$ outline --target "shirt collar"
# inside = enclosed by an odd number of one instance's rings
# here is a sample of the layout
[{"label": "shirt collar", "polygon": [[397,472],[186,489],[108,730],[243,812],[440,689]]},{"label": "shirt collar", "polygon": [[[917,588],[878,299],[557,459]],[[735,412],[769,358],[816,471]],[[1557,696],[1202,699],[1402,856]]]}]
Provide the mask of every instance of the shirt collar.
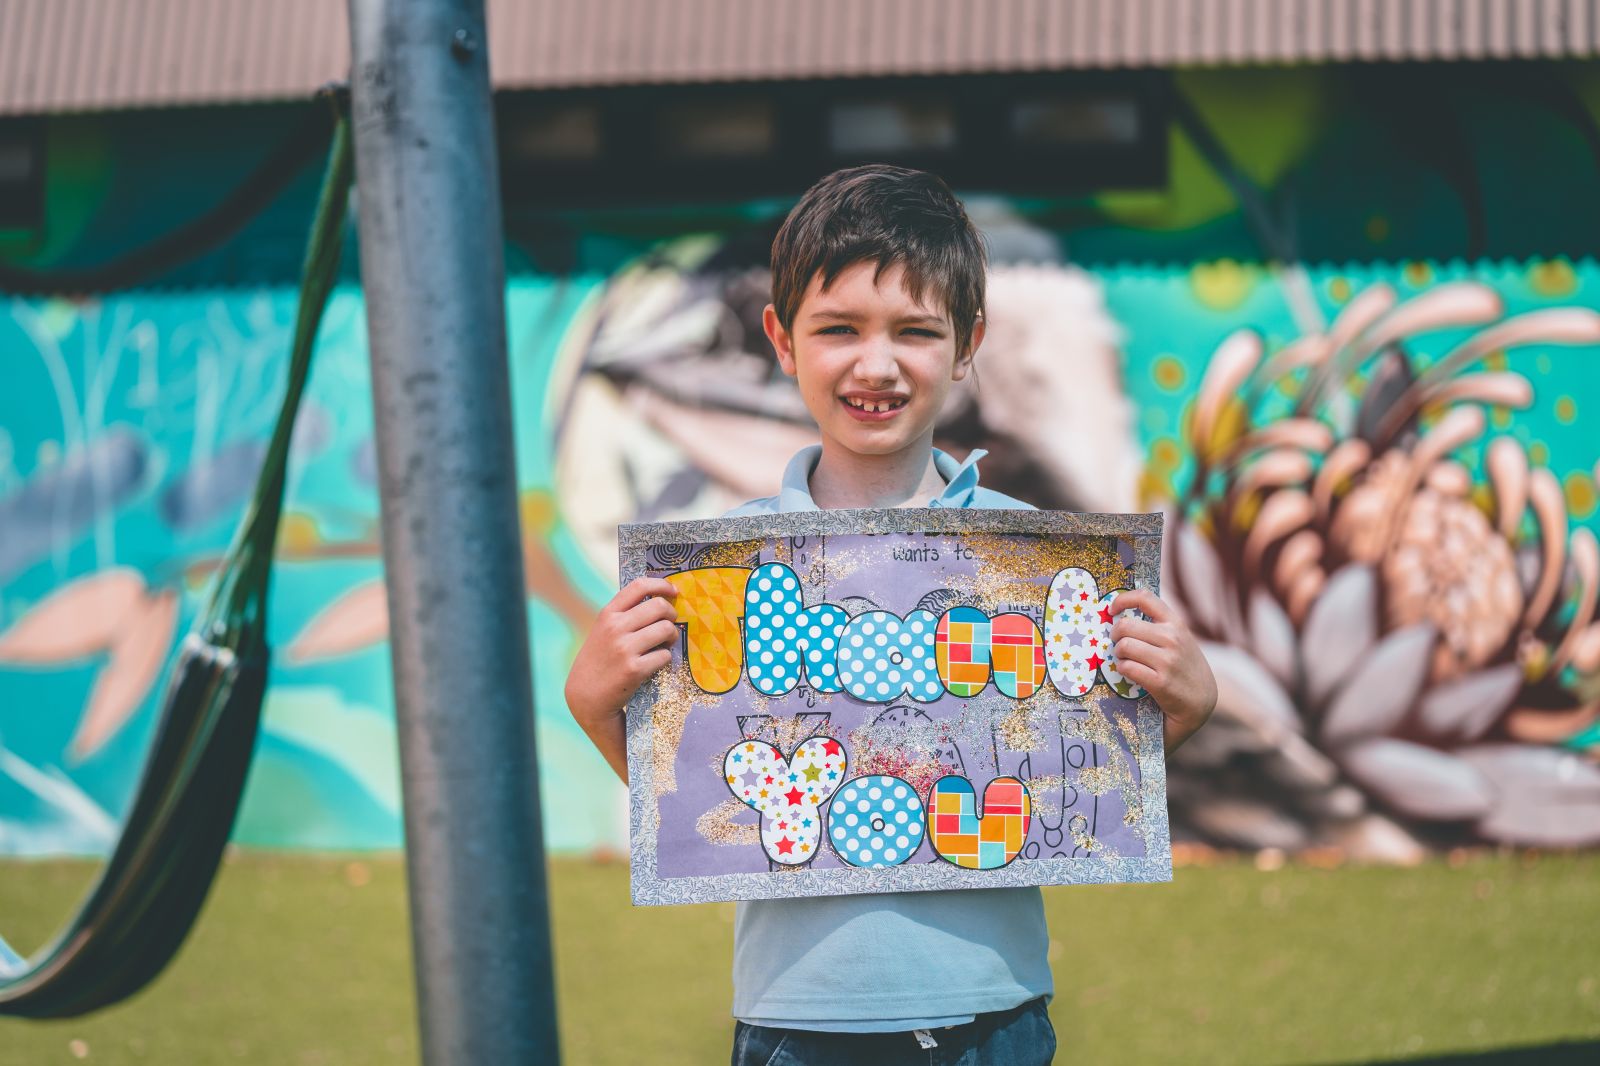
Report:
[{"label": "shirt collar", "polygon": [[[946,482],[944,490],[925,505],[929,507],[972,507],[978,484],[977,462],[988,453],[982,449],[975,449],[961,462],[935,447],[932,452],[936,470]],[[823,453],[820,445],[813,445],[802,449],[793,456],[784,471],[778,502],[778,512],[818,510],[809,490],[809,478]]]}]

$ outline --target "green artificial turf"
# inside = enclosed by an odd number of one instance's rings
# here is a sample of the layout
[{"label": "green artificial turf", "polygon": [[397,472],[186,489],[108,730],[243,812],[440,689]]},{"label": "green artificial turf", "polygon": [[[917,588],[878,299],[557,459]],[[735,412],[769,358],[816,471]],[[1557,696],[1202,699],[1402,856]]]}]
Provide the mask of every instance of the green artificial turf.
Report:
[{"label": "green artificial turf", "polygon": [[[1174,885],[1046,889],[1058,993],[1051,1010],[1066,1062],[1315,1063],[1405,1059],[1466,1051],[1600,1039],[1600,856],[1482,856],[1410,869],[1289,867],[1265,873],[1243,863],[1179,868]],[[193,936],[169,970],[138,998],[89,1018],[41,1023],[0,1019],[0,1065],[80,1062],[300,1066],[415,1062],[417,1057],[403,870],[398,856],[341,857],[244,853],[230,857]],[[563,1048],[568,1064],[701,1064],[728,1060],[732,905],[637,909],[628,905],[626,867],[560,859],[551,868]],[[0,929],[11,943],[31,947],[44,940],[89,876],[83,863],[0,863]]]}]

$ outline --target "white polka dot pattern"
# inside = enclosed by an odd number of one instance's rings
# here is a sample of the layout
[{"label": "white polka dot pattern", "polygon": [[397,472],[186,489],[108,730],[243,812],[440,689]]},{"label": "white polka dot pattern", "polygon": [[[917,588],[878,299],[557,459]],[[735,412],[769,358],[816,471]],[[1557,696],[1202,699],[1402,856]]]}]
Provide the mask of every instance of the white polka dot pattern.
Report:
[{"label": "white polka dot pattern", "polygon": [[923,805],[911,785],[900,778],[888,775],[873,775],[852,779],[836,794],[828,808],[828,841],[835,853],[849,865],[867,868],[882,868],[900,865],[910,859],[922,843],[924,816]]},{"label": "white polka dot pattern", "polygon": [[850,616],[838,605],[823,603],[809,609],[803,608],[803,595],[794,571],[784,563],[768,563],[752,571],[746,585],[744,634],[746,670],[750,682],[763,694],[773,696],[788,694],[804,678],[816,692],[839,692],[842,687],[838,675],[836,658],[840,634]]},{"label": "white polka dot pattern", "polygon": [[934,702],[944,694],[935,653],[936,617],[928,611],[918,609],[909,613],[903,618],[887,611],[869,611],[852,618],[840,634],[837,670],[844,689],[851,695],[866,702],[886,703],[908,694],[918,702]]}]

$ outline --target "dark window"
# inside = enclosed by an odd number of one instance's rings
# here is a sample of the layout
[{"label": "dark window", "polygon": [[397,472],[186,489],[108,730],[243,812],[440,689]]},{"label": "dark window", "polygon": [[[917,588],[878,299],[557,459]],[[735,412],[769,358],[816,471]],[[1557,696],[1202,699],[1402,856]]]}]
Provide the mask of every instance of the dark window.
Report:
[{"label": "dark window", "polygon": [[45,132],[43,122],[35,119],[19,119],[0,122],[0,229],[33,231],[42,227],[44,202]]},{"label": "dark window", "polygon": [[1131,97],[1085,97],[1057,96],[1024,98],[1013,105],[1011,112],[1011,133],[1019,144],[1044,147],[1072,145],[1126,146],[1136,144],[1141,136],[1139,102]]},{"label": "dark window", "polygon": [[659,111],[656,127],[657,149],[665,159],[703,159],[758,158],[772,153],[776,140],[773,102],[766,97],[734,97],[708,98],[666,103]]},{"label": "dark window", "polygon": [[517,160],[536,163],[592,161],[600,157],[602,147],[600,106],[594,102],[577,102],[524,108],[506,124],[504,138],[507,150]]},{"label": "dark window", "polygon": [[1162,188],[1166,183],[1167,74],[1147,70],[803,81],[531,91],[496,96],[508,209],[615,208],[672,204],[733,204],[795,196],[824,173],[855,162],[884,161],[934,170],[960,191],[1072,197],[1104,189]]},{"label": "dark window", "polygon": [[834,153],[851,157],[878,157],[953,150],[958,142],[956,113],[948,100],[909,95],[843,100],[833,104],[829,118],[829,142]]}]

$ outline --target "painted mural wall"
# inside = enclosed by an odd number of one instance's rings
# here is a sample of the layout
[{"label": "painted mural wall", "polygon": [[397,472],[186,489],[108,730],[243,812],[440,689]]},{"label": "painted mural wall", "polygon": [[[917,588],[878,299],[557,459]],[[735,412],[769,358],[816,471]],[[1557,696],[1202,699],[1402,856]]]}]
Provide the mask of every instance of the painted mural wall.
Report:
[{"label": "painted mural wall", "polygon": [[[1600,174],[1600,81],[1584,70],[1539,65],[1485,85],[1454,69],[1424,80],[1368,70],[1210,73],[1179,78],[1170,190],[1066,202],[974,196],[968,204],[993,245],[989,341],[938,429],[947,450],[985,449],[984,482],[1043,506],[1095,510],[1165,509],[1171,524],[1165,590],[1204,638],[1222,690],[1217,718],[1172,761],[1174,838],[1250,847],[1336,846],[1355,856],[1404,860],[1426,847],[1481,841],[1554,846],[1600,844],[1600,569],[1593,418],[1600,404],[1600,210],[1590,192]],[[281,389],[296,292],[271,277],[265,282],[143,290],[86,301],[7,298],[0,321],[0,855],[106,852],[142,769],[165,671],[253,484]],[[784,462],[816,432],[761,339],[766,245],[783,204],[673,217],[621,211],[571,218],[512,249],[508,302],[522,519],[547,840],[558,851],[622,846],[625,794],[566,714],[560,692],[575,645],[616,582],[616,523],[707,516],[774,489]],[[380,560],[364,310],[354,285],[338,290],[323,329],[294,451],[271,620],[276,661],[235,841],[282,847],[398,847],[402,836]],[[75,211],[87,233],[112,200],[90,191]]]}]

